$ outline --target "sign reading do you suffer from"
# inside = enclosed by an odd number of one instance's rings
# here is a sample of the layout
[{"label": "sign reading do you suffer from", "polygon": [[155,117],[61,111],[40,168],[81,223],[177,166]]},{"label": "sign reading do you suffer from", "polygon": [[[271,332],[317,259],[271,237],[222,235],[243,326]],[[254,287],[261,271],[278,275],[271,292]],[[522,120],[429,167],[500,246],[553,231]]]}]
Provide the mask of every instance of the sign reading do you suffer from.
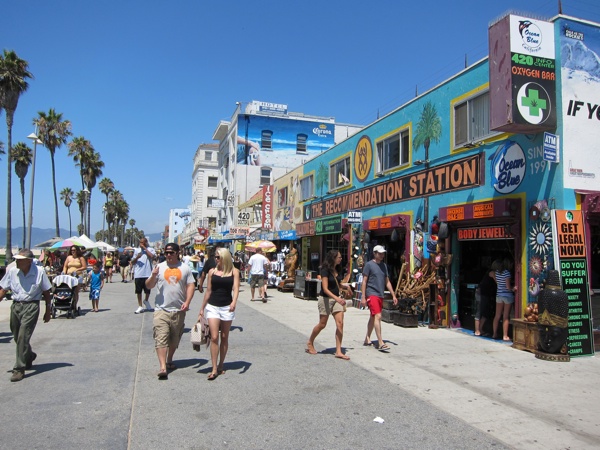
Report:
[{"label": "sign reading do you suffer from", "polygon": [[594,355],[594,347],[593,332],[591,320],[591,305],[589,293],[589,285],[586,254],[586,244],[582,214],[580,210],[553,210],[552,220],[553,232],[555,238],[554,257],[559,269],[563,291],[567,294],[569,302],[569,309],[568,326],[569,330],[568,345],[570,356]]}]

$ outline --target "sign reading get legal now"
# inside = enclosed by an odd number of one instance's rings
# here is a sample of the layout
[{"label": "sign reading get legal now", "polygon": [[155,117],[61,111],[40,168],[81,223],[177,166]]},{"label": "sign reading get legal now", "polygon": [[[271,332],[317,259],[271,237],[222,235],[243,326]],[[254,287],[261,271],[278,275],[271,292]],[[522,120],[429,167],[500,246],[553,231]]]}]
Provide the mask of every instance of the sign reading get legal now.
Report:
[{"label": "sign reading get legal now", "polygon": [[507,234],[505,227],[501,226],[492,226],[490,227],[481,227],[463,228],[459,228],[457,231],[458,241],[470,240],[479,240],[496,239],[513,238]]}]

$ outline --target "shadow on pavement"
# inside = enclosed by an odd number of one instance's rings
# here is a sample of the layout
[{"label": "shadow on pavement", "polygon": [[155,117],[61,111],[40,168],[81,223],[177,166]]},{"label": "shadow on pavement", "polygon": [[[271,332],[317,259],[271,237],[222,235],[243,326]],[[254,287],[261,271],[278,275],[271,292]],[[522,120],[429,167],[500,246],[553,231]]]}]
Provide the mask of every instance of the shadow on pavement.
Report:
[{"label": "shadow on pavement", "polygon": [[73,367],[74,365],[70,363],[47,363],[43,364],[34,364],[32,371],[27,371],[27,376],[29,377],[33,376],[54,370],[66,367]]}]

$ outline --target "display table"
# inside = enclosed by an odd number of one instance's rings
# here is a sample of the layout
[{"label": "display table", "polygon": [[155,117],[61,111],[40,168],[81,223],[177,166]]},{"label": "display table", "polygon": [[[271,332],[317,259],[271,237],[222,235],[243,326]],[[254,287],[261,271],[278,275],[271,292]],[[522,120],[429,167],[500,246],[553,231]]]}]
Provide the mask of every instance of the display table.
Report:
[{"label": "display table", "polygon": [[512,347],[517,349],[531,352],[535,352],[538,348],[539,335],[538,328],[538,322],[529,322],[523,319],[511,319],[511,323],[513,328],[513,342]]}]

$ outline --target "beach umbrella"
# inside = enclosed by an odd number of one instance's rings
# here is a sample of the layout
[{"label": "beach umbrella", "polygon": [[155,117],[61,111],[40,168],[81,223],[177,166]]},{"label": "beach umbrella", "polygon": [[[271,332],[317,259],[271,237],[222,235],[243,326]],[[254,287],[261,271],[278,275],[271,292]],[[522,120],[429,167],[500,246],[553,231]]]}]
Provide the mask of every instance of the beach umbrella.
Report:
[{"label": "beach umbrella", "polygon": [[251,252],[255,252],[258,248],[262,249],[265,253],[273,252],[277,250],[275,244],[270,241],[266,240],[258,240],[260,241],[255,241],[246,245],[244,250]]},{"label": "beach umbrella", "polygon": [[49,247],[60,241],[64,240],[63,239],[59,237],[55,237],[34,245],[34,247],[43,248]]},{"label": "beach umbrella", "polygon": [[50,247],[51,250],[64,249],[72,247],[72,246],[85,247],[84,243],[83,243],[79,240],[76,238],[68,238],[57,242]]}]

